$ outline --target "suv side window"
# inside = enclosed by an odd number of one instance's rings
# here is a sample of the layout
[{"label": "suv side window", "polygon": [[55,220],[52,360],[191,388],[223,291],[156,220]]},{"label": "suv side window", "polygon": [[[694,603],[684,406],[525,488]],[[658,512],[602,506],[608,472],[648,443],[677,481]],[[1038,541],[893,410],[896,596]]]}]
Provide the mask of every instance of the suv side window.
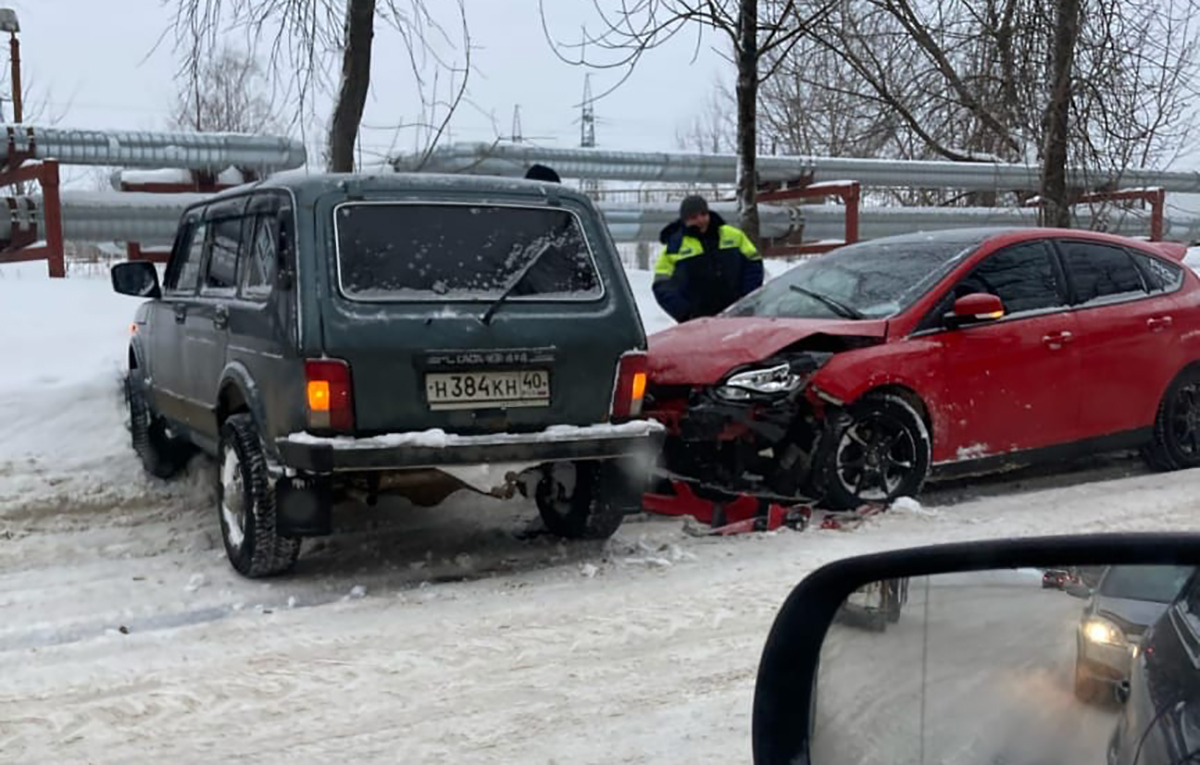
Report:
[{"label": "suv side window", "polygon": [[248,228],[253,225],[253,233],[245,260],[244,275],[241,293],[243,297],[254,300],[265,300],[270,294],[274,283],[278,259],[274,216],[259,214],[248,222]]},{"label": "suv side window", "polygon": [[1059,278],[1045,243],[1035,241],[1007,247],[989,256],[955,287],[954,298],[973,293],[988,293],[1000,297],[1007,314],[1061,307],[1065,304]]},{"label": "suv side window", "polygon": [[1173,291],[1179,287],[1183,280],[1183,272],[1181,267],[1135,251],[1131,253],[1134,260],[1141,272],[1148,290],[1152,293]]},{"label": "suv side window", "polygon": [[1130,254],[1122,248],[1095,243],[1074,241],[1062,241],[1061,245],[1064,268],[1073,287],[1077,304],[1085,304],[1095,301],[1133,297],[1146,294],[1146,290],[1141,275]]},{"label": "suv side window", "polygon": [[241,246],[244,218],[238,217],[211,221],[212,234],[203,292],[229,293],[236,289],[237,281],[239,251]]},{"label": "suv side window", "polygon": [[202,220],[194,219],[185,235],[186,239],[180,243],[180,247],[171,262],[165,280],[164,291],[168,293],[185,294],[193,294],[198,284],[200,271],[203,260],[202,256],[207,232],[207,224]]}]

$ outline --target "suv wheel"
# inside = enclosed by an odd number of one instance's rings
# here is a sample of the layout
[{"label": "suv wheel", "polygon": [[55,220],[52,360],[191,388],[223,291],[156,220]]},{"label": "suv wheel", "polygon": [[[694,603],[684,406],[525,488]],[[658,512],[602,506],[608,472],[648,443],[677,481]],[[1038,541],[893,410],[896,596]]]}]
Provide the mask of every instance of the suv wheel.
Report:
[{"label": "suv wheel", "polygon": [[636,507],[637,499],[630,500],[630,489],[619,468],[608,462],[556,463],[546,467],[536,488],[535,500],[542,519],[549,531],[558,536],[571,539],[606,539],[612,536],[620,526],[628,507]]},{"label": "suv wheel", "polygon": [[1143,450],[1143,455],[1152,468],[1159,470],[1175,470],[1200,466],[1200,367],[1191,367],[1180,373],[1169,387],[1160,404],[1153,429],[1153,442]]},{"label": "suv wheel", "polygon": [[129,426],[133,448],[148,473],[160,479],[169,479],[177,475],[187,463],[191,452],[183,442],[170,436],[164,421],[153,412],[145,398],[142,388],[129,374],[125,380],[125,393],[130,416]]},{"label": "suv wheel", "polygon": [[229,417],[222,427],[219,457],[218,490],[218,504],[221,532],[228,558],[235,569],[245,576],[253,578],[269,576],[289,571],[297,561],[301,540],[282,536],[277,533],[277,512],[275,483],[269,474],[261,443],[253,418],[248,414],[236,414]]},{"label": "suv wheel", "polygon": [[817,479],[826,506],[836,509],[852,509],[866,502],[888,502],[902,496],[917,496],[928,474],[931,460],[931,447],[928,432],[919,414],[903,398],[885,394],[870,394],[853,404],[826,428],[818,454]]}]

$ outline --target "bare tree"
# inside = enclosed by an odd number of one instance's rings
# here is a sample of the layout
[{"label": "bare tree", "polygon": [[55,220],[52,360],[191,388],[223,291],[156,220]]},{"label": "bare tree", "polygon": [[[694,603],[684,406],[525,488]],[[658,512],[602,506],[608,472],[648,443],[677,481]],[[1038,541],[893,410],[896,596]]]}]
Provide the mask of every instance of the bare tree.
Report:
[{"label": "bare tree", "polygon": [[703,108],[685,127],[676,131],[676,144],[684,150],[712,154],[731,153],[735,151],[736,135],[736,119],[727,106],[734,100],[724,84],[718,82],[710,92]]},{"label": "bare tree", "polygon": [[1051,88],[1044,119],[1044,141],[1041,191],[1043,199],[1042,218],[1044,224],[1067,228],[1072,220],[1068,197],[1067,167],[1075,53],[1079,32],[1081,0],[1058,0],[1055,4],[1055,18],[1052,48]]},{"label": "bare tree", "polygon": [[[611,92],[628,78],[646,53],[685,31],[695,33],[697,47],[703,44],[706,34],[716,33],[724,44],[723,49],[736,68],[735,92],[736,152],[738,157],[737,196],[740,227],[753,239],[758,239],[757,184],[756,158],[758,149],[757,108],[759,86],[774,74],[777,62],[785,59],[817,19],[828,13],[841,0],[708,0],[702,3],[685,0],[621,0],[619,7],[607,12],[596,2],[601,27],[597,33],[585,32],[583,44],[570,44],[555,40],[549,32],[544,0],[539,0],[545,34],[557,54],[567,63],[624,72],[618,83],[599,97]],[[585,56],[585,50],[597,51],[592,59]],[[580,50],[577,58],[567,55],[574,49]]]},{"label": "bare tree", "polygon": [[205,132],[226,132],[256,134],[266,134],[281,130],[282,126],[276,116],[267,81],[261,68],[253,58],[231,48],[223,48],[193,73],[194,77],[182,85],[177,96],[173,126],[178,129]]},{"label": "bare tree", "polygon": [[[1191,147],[1197,116],[1191,105],[1193,80],[1200,72],[1200,53],[1191,0],[1054,0],[846,0],[830,13],[816,19],[789,58],[778,62],[779,73],[762,95],[760,111],[771,138],[787,145],[788,151],[963,161],[1010,161],[1042,164],[1048,221],[1059,223],[1082,187],[1099,188],[1118,184],[1128,167],[1167,163]],[[909,197],[922,203],[993,203],[996,195],[919,192]],[[1015,189],[1019,201],[1038,189]],[[1085,171],[1069,177],[1067,167]]]},{"label": "bare tree", "polygon": [[[430,138],[425,152],[432,151],[465,94],[470,72],[470,43],[463,0],[454,0],[461,24],[459,39],[464,60],[460,66],[443,58],[442,50],[456,48],[449,35],[432,13],[427,0],[161,0],[176,7],[172,22],[175,46],[183,58],[180,76],[193,80],[230,30],[242,31],[252,52],[261,43],[267,47],[267,70],[283,101],[297,106],[293,123],[304,127],[317,92],[331,93],[335,101],[326,139],[326,167],[335,173],[354,170],[354,155],[371,81],[371,52],[376,26],[393,31],[407,54],[408,68],[420,94],[423,119],[418,125]],[[450,70],[455,77],[455,89],[448,99],[441,98],[437,70]],[[334,59],[341,60],[340,74],[335,82],[330,69]]]}]

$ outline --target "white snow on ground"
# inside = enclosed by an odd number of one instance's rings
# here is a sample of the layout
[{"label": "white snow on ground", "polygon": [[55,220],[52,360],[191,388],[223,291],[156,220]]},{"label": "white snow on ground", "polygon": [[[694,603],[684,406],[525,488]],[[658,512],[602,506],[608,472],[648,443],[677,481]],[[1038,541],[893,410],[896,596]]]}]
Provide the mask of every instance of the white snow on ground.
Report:
[{"label": "white snow on ground", "polygon": [[[758,655],[773,615],[790,588],[813,567],[849,554],[942,541],[1067,532],[1196,528],[1200,472],[1148,475],[1133,461],[1117,459],[1065,475],[1020,475],[997,481],[934,488],[916,502],[851,532],[818,530],[725,538],[690,538],[675,519],[632,519],[608,544],[567,544],[538,534],[532,506],[460,493],[440,508],[418,508],[399,502],[341,508],[334,537],[309,542],[293,577],[251,582],[234,575],[223,557],[211,495],[212,467],[198,458],[183,481],[168,484],[144,478],[128,446],[117,383],[135,300],[110,295],[106,278],[48,281],[42,264],[0,268],[0,318],[7,362],[0,378],[0,758],[5,762],[210,762],[235,757],[250,761],[467,763],[724,763],[750,760],[749,714]],[[649,329],[665,326],[644,272],[630,275]]]}]

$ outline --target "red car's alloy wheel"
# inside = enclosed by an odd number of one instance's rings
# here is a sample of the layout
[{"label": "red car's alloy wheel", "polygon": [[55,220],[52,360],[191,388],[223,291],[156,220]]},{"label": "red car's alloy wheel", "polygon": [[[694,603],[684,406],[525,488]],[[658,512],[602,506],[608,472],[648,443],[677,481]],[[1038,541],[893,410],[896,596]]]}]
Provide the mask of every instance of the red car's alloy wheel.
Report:
[{"label": "red car's alloy wheel", "polygon": [[1193,383],[1180,386],[1176,390],[1171,410],[1172,416],[1172,434],[1176,447],[1187,456],[1193,458],[1200,457],[1200,383]]},{"label": "red car's alloy wheel", "polygon": [[917,448],[912,435],[904,424],[880,411],[866,420],[854,422],[842,435],[837,454],[837,476],[847,490],[865,500],[885,500],[891,497],[916,467]]}]

